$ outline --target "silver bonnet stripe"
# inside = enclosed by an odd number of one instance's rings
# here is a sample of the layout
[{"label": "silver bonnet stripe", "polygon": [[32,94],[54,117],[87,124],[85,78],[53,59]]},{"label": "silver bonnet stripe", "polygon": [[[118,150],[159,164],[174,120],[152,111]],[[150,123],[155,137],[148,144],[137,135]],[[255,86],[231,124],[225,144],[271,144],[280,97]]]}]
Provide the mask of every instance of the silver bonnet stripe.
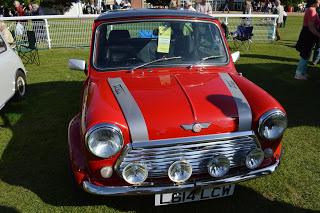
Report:
[{"label": "silver bonnet stripe", "polygon": [[108,82],[120,106],[128,124],[129,129],[131,137],[133,144],[134,142],[143,141],[148,141],[149,139],[147,127],[144,118],[140,109],[130,92],[121,78],[108,78]]},{"label": "silver bonnet stripe", "polygon": [[241,91],[237,85],[233,80],[228,73],[219,73],[221,78],[224,82],[226,86],[227,86],[233,97],[237,106],[238,113],[239,119],[239,131],[242,131],[251,130],[252,122],[252,114],[250,106],[248,102]]}]

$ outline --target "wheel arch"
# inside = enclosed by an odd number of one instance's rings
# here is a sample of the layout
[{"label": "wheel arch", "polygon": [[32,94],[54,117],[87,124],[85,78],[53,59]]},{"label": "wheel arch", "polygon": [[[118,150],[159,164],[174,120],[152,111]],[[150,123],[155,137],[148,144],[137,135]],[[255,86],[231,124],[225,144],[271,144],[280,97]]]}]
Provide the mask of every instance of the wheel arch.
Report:
[{"label": "wheel arch", "polygon": [[16,76],[18,75],[16,74],[20,71],[24,73],[25,77],[27,76],[27,72],[24,68],[18,67],[20,68],[17,68],[15,75]]}]

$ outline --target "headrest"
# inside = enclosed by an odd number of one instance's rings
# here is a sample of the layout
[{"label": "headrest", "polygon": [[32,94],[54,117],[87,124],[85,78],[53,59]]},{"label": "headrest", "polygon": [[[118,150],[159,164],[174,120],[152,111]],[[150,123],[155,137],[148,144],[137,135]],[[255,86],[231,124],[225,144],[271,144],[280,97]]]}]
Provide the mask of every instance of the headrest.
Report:
[{"label": "headrest", "polygon": [[108,40],[110,42],[118,41],[121,40],[126,39],[130,39],[130,35],[128,30],[112,30],[109,35]]}]

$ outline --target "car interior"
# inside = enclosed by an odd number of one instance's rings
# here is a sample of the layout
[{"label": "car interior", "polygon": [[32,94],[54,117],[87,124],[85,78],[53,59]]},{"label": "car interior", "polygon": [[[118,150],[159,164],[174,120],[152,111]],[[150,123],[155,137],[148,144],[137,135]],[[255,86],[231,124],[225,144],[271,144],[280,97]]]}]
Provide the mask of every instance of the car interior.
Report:
[{"label": "car interior", "polygon": [[[135,31],[121,28],[109,30],[103,29],[97,35],[97,39],[95,48],[96,56],[94,60],[97,67],[102,69],[109,68],[133,66],[149,62],[165,57],[172,57],[181,56],[182,58],[179,63],[195,61],[213,54],[217,54],[218,55],[224,53],[223,44],[210,45],[216,42],[214,36],[206,36],[208,28],[207,25],[204,29],[204,32],[202,32],[190,24],[189,28],[186,28],[186,24],[183,22],[174,22],[170,24],[171,31],[170,44],[168,53],[161,53],[157,51],[158,45],[158,37],[159,31],[157,27],[152,30],[141,30]],[[136,34],[133,37],[132,34]]]}]

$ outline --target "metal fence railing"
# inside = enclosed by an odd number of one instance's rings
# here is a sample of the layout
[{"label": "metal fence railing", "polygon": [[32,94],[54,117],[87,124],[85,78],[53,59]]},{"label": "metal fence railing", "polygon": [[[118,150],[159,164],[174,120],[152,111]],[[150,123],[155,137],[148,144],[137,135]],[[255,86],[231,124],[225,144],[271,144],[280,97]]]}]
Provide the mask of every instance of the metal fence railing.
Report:
[{"label": "metal fence railing", "polygon": [[269,42],[275,40],[275,35],[278,15],[260,14],[213,14],[212,16],[217,18],[228,26],[229,32],[233,32],[236,31],[237,27],[238,26],[242,24],[247,25],[253,26],[253,35],[252,39],[253,41],[262,43],[265,42]]},{"label": "metal fence railing", "polygon": [[[37,39],[38,48],[43,48],[76,47],[88,47],[90,44],[93,20],[99,15],[87,15],[72,17],[58,15],[60,16],[37,16],[15,17],[0,17],[0,21],[4,21],[9,29],[15,36],[17,42],[23,42],[28,40],[26,31],[30,30],[34,31]],[[253,40],[256,42],[269,42],[275,39],[276,19],[278,15],[252,14],[212,14],[212,16],[218,18],[219,20],[227,25],[230,32],[234,32],[239,24],[253,25]]]}]

